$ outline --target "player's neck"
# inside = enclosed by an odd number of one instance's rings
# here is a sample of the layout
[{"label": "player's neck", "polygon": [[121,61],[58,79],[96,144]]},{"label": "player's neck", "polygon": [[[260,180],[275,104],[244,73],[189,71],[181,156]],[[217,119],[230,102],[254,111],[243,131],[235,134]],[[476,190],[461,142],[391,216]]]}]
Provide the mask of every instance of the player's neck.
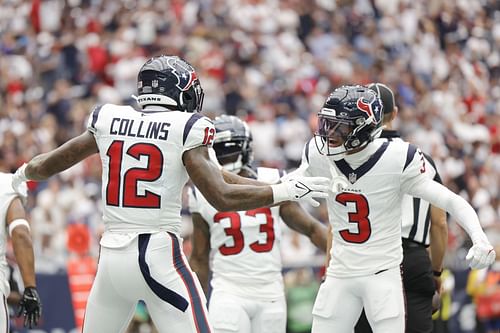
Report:
[{"label": "player's neck", "polygon": [[160,105],[147,105],[141,110],[144,111],[170,111],[167,107]]},{"label": "player's neck", "polygon": [[392,126],[391,122],[388,122],[383,124],[384,128],[384,130],[393,130],[393,126]]},{"label": "player's neck", "polygon": [[367,146],[360,150],[347,155],[344,158],[349,165],[354,168],[356,168],[360,166],[370,158],[377,150],[380,146],[381,142],[376,141],[370,142]]}]

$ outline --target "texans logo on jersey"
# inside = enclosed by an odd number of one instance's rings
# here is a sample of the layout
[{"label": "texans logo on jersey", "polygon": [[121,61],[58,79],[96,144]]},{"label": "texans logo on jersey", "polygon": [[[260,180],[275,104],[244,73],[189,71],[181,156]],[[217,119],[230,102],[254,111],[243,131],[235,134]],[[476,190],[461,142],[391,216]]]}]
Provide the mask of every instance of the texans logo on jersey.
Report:
[{"label": "texans logo on jersey", "polygon": [[197,79],[197,75],[193,67],[181,60],[172,57],[167,60],[167,64],[173,69],[172,73],[176,76],[178,80],[177,87],[183,91],[185,91],[190,88],[193,82]]}]

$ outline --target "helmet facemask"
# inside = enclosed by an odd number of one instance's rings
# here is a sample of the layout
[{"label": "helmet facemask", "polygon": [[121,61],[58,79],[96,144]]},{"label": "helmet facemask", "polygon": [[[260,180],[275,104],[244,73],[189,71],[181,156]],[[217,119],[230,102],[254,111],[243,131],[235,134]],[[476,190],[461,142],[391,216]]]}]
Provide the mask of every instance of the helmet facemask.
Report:
[{"label": "helmet facemask", "polygon": [[251,167],[253,160],[253,153],[251,145],[252,141],[252,136],[248,124],[235,116],[222,115],[215,118],[214,123],[216,131],[213,147],[215,151],[218,162],[228,171],[235,173],[240,173],[243,169],[248,170],[250,174],[254,173]]},{"label": "helmet facemask", "polygon": [[248,140],[231,140],[233,141],[215,142],[213,146],[219,163],[225,170],[236,173],[240,172],[242,168],[249,165],[251,161],[251,157],[252,151],[249,144]]}]

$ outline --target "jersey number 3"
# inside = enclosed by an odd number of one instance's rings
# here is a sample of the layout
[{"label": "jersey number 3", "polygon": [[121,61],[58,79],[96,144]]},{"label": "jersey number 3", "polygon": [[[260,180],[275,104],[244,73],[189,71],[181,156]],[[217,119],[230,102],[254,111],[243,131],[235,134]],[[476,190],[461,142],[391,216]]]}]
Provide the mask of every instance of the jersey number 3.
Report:
[{"label": "jersey number 3", "polygon": [[345,193],[345,192],[337,195],[335,200],[345,206],[349,203],[353,203],[356,211],[348,213],[348,222],[350,223],[357,224],[358,232],[352,232],[348,229],[344,229],[339,232],[341,236],[346,242],[353,243],[363,243],[368,240],[371,234],[371,224],[368,218],[369,210],[368,202],[365,196],[353,193]]},{"label": "jersey number 3", "polygon": [[[219,223],[222,219],[229,218],[230,226],[224,229],[226,235],[233,238],[233,246],[223,245],[218,248],[222,255],[234,255],[240,253],[244,247],[244,236],[241,230],[241,220],[239,212],[219,212],[214,217],[214,222]],[[266,240],[263,244],[256,241],[249,245],[250,249],[256,252],[268,252],[272,250],[275,238],[273,217],[269,208],[258,208],[260,209],[250,210],[245,213],[245,215],[254,217],[260,214],[264,215],[266,219],[266,223],[260,225],[259,231],[266,234]]]},{"label": "jersey number 3", "polygon": [[143,195],[139,195],[137,189],[139,181],[144,182],[151,182],[159,179],[162,173],[163,161],[163,155],[161,151],[157,146],[147,143],[137,143],[133,145],[127,150],[126,154],[139,161],[143,155],[147,158],[147,166],[144,168],[130,168],[125,171],[122,179],[121,175],[123,166],[124,141],[115,140],[110,146],[107,152],[109,158],[108,173],[108,183],[106,187],[106,204],[112,206],[120,206],[120,191],[123,187],[122,207],[141,208],[155,208],[157,209],[161,207],[161,197],[157,194],[145,190]]}]

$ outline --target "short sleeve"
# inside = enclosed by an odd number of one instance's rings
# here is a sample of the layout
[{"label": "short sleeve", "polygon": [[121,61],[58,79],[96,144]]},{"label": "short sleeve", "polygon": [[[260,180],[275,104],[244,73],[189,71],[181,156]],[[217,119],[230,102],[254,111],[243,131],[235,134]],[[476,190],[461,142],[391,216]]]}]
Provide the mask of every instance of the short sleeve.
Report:
[{"label": "short sleeve", "polygon": [[183,151],[189,150],[195,148],[199,146],[206,146],[211,149],[215,135],[215,128],[212,121],[209,118],[205,117],[198,113],[194,113],[188,120],[185,125],[183,133]]},{"label": "short sleeve", "polygon": [[199,202],[197,196],[196,190],[194,186],[190,186],[188,192],[188,202],[189,212],[190,210],[191,214],[196,213],[200,213],[199,210]]},{"label": "short sleeve", "polygon": [[87,129],[92,133],[95,135],[97,131],[97,122],[99,118],[99,114],[101,110],[104,105],[97,105],[92,111],[89,116],[87,124]]}]

